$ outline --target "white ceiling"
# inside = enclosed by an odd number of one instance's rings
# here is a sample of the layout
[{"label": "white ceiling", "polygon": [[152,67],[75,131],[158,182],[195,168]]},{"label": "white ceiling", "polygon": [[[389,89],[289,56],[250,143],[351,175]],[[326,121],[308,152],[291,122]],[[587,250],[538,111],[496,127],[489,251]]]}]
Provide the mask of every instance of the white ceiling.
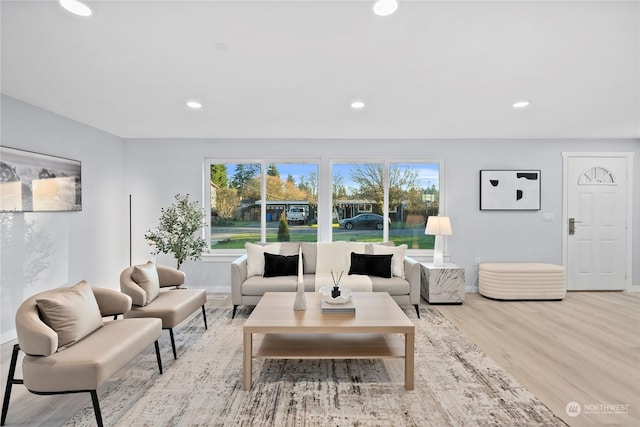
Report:
[{"label": "white ceiling", "polygon": [[[86,1],[96,13],[90,18],[77,17],[60,8],[55,1],[1,1],[1,88],[5,94],[125,138],[640,138],[640,1],[402,1],[396,14],[383,18],[371,14],[372,1]],[[511,104],[520,99],[533,99],[531,108],[515,111]],[[201,111],[190,111],[184,103],[194,97],[205,105]],[[361,112],[350,109],[350,102],[361,98],[367,105]]]}]

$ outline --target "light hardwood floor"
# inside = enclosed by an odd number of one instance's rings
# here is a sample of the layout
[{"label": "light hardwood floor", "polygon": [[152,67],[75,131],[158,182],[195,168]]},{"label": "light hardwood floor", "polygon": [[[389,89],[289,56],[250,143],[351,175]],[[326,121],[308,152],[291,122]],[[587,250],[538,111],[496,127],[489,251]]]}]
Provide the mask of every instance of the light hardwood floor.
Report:
[{"label": "light hardwood floor", "polygon": [[[488,355],[509,372],[557,415],[571,426],[609,425],[626,426],[640,426],[640,294],[621,292],[569,292],[563,301],[494,301],[475,294],[467,294],[464,304],[459,306],[436,306],[439,311],[469,337]],[[566,407],[571,401],[580,404],[581,413],[573,418],[567,414]]]},{"label": "light hardwood floor", "polygon": [[[640,426],[640,294],[609,292],[571,293],[562,301],[503,302],[486,299],[477,294],[467,294],[463,305],[435,307],[490,356],[550,408],[553,412],[572,426]],[[61,426],[91,401],[88,395],[36,396],[26,391],[23,386],[16,385],[13,392],[6,426]],[[13,341],[0,346],[1,367],[0,372],[3,397]],[[576,401],[581,407],[582,413],[574,418],[568,416],[565,409],[567,404]],[[221,299],[208,299],[208,307],[231,307],[230,298]],[[617,408],[605,406],[616,405],[624,412],[617,414],[606,413]]]}]

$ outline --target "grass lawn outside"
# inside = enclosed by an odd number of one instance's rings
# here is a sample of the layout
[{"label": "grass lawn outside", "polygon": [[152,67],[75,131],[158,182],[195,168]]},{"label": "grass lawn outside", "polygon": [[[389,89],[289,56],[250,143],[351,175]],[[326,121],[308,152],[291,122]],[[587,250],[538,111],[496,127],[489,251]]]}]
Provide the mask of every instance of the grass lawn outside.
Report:
[{"label": "grass lawn outside", "polygon": [[[409,249],[433,249],[434,243],[434,236],[424,234],[422,230],[418,232],[407,232],[400,234],[395,232],[395,230],[391,230],[390,240],[394,242],[396,246],[406,243]],[[222,249],[244,249],[246,242],[255,243],[260,241],[260,231],[253,233],[238,233],[224,240],[221,240],[212,244],[211,249],[215,250]],[[379,231],[373,231],[364,230],[355,232],[351,231],[347,233],[334,233],[333,238],[334,241],[353,241],[373,243],[380,242],[382,233]],[[291,231],[290,235],[291,241],[306,242],[317,242],[317,234]],[[277,231],[272,233],[267,233],[266,238],[269,243],[278,241]]]}]

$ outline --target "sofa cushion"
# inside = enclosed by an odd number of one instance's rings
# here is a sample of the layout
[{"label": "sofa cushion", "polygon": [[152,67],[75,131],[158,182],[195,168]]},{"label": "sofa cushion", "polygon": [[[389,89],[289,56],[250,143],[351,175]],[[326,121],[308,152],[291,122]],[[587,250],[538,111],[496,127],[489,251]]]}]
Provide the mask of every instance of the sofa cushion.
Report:
[{"label": "sofa cushion", "polygon": [[305,274],[315,274],[316,270],[317,250],[317,243],[301,242],[301,246],[303,255],[303,267]]},{"label": "sofa cushion", "polygon": [[366,243],[365,246],[365,252],[363,253],[370,254],[374,254],[373,247],[374,245],[378,245],[390,247],[394,247],[395,243],[392,241],[386,241],[386,242]]},{"label": "sofa cushion", "polygon": [[146,295],[145,305],[148,304],[156,298],[160,290],[159,278],[156,266],[153,262],[150,261],[144,264],[134,266],[131,276],[132,280],[145,291]]},{"label": "sofa cushion", "polygon": [[338,273],[342,271],[346,273],[350,270],[350,253],[353,252],[361,254],[365,253],[365,242],[353,242],[337,241],[335,242],[318,242],[317,246],[316,273],[329,273],[332,271]]},{"label": "sofa cushion", "polygon": [[393,296],[404,295],[408,295],[411,290],[411,286],[409,282],[405,279],[399,277],[385,278],[378,277],[374,276],[370,276],[372,282],[373,292],[386,292]]},{"label": "sofa cushion", "polygon": [[300,246],[300,242],[281,242],[279,243],[280,247],[278,254],[287,256],[291,255],[295,255],[299,253]]},{"label": "sofa cushion", "polygon": [[[266,292],[293,292],[297,291],[297,276],[282,276],[266,278],[261,276],[253,276],[246,279],[242,284],[242,295],[251,296],[262,296]],[[315,292],[315,274],[304,274],[303,279],[305,292]]]},{"label": "sofa cushion", "polygon": [[58,334],[58,351],[74,344],[104,325],[97,302],[89,284],[84,280],[69,288],[61,288],[60,292],[50,293],[35,300],[43,321]]},{"label": "sofa cushion", "polygon": [[266,292],[295,292],[297,289],[297,276],[285,276],[271,277],[253,276],[246,279],[242,284],[242,295],[262,295]]},{"label": "sofa cushion", "polygon": [[391,278],[391,262],[393,255],[390,254],[386,255],[378,255],[360,254],[352,252],[350,257],[351,261],[350,268],[348,274],[350,275],[354,274],[376,276],[380,277]]},{"label": "sofa cushion", "polygon": [[247,276],[262,276],[264,271],[264,253],[267,252],[273,254],[279,254],[280,250],[280,243],[274,243],[265,245],[250,243],[246,243],[245,248],[247,252]]},{"label": "sofa cushion", "polygon": [[373,247],[373,253],[377,255],[389,254],[393,255],[391,263],[392,263],[392,275],[398,277],[405,278],[404,263],[404,259],[408,246],[404,244],[397,246],[392,247],[384,245],[375,244]]},{"label": "sofa cushion", "polygon": [[264,254],[264,270],[263,277],[269,277],[298,275],[299,255],[277,255],[266,252]]},{"label": "sofa cushion", "polygon": [[171,289],[161,291],[156,299],[153,303],[143,307],[135,306],[128,312],[124,314],[124,318],[160,318],[162,321],[162,328],[174,328],[206,303],[206,291],[203,289],[190,289],[182,288],[180,289]]},{"label": "sofa cushion", "polygon": [[345,250],[344,249],[345,242],[337,241],[339,242],[317,242],[316,274],[321,273],[327,273],[344,271],[346,263],[344,257]]},{"label": "sofa cushion", "polygon": [[23,362],[23,374],[24,384],[29,390],[37,392],[53,392],[87,390],[95,390],[115,373],[130,362],[134,357],[147,349],[153,342],[159,338],[162,332],[160,319],[153,318],[144,319],[121,319],[105,322],[103,327],[66,350],[59,352],[47,357],[25,355]]}]

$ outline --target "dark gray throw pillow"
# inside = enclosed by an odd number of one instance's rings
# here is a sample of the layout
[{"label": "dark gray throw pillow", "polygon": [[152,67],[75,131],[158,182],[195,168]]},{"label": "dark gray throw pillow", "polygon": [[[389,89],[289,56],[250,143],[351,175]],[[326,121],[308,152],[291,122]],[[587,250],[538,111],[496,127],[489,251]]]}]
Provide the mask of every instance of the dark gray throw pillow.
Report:
[{"label": "dark gray throw pillow", "polygon": [[380,255],[360,254],[353,252],[351,254],[351,266],[348,275],[357,274],[382,277],[387,278],[391,278],[391,266],[392,254],[384,255]]},{"label": "dark gray throw pillow", "polygon": [[263,277],[271,277],[282,276],[297,275],[298,271],[299,255],[291,255],[289,256],[272,254],[265,252],[264,255],[264,270]]}]

